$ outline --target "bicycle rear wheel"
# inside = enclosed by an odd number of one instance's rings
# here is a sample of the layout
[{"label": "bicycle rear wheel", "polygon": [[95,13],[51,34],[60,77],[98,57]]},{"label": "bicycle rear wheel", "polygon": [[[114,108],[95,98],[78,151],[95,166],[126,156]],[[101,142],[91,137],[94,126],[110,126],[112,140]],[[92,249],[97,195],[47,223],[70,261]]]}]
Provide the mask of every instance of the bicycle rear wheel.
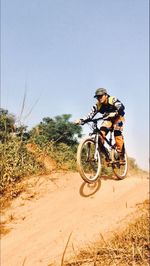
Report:
[{"label": "bicycle rear wheel", "polygon": [[88,138],[82,140],[79,145],[78,147],[77,154],[77,167],[80,174],[80,175],[85,182],[92,183],[96,181],[100,175],[101,171],[101,164],[100,155],[98,151],[97,152],[95,146],[95,142],[92,138],[88,137]]},{"label": "bicycle rear wheel", "polygon": [[124,156],[124,161],[121,162],[118,158],[118,160],[115,160],[116,154],[114,154],[118,152],[117,151],[113,149],[112,152],[112,160],[115,162],[112,164],[112,168],[113,172],[118,179],[121,180],[125,178],[127,174],[128,170],[128,160],[126,152]]}]

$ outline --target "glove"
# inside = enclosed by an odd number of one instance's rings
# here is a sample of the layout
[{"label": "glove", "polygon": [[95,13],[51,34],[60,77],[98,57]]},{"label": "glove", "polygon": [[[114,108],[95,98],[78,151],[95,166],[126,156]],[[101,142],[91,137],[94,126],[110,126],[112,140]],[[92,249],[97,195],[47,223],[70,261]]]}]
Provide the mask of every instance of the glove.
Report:
[{"label": "glove", "polygon": [[84,125],[84,120],[82,119],[78,119],[74,121],[74,124],[79,125]]},{"label": "glove", "polygon": [[104,116],[104,120],[110,118],[112,118],[118,115],[118,112],[112,112],[108,114],[105,114]]}]

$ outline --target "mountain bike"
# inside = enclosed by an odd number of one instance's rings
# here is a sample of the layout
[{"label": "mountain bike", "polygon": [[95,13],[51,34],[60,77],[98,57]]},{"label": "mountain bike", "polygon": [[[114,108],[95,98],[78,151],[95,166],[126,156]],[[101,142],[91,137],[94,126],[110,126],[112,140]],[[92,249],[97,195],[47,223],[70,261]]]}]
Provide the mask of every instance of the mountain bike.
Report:
[{"label": "mountain bike", "polygon": [[[113,143],[113,128],[110,129],[109,138],[103,137],[104,141],[105,141],[105,145],[103,144],[101,139],[100,136],[100,130],[98,127],[98,121],[104,119],[104,117],[99,117],[101,118],[91,119],[87,119],[84,123],[88,124],[93,132],[90,132],[88,136],[81,140],[81,141],[78,146],[77,153],[77,168],[80,174],[80,175],[84,181],[90,183],[94,183],[101,175],[103,163],[103,155],[102,157],[103,151],[102,151],[104,147],[107,152],[108,152],[110,160],[105,165],[105,167],[111,167],[113,172],[116,177],[120,180],[126,177],[128,169],[128,161],[126,151],[124,153],[124,159],[125,160],[121,161],[119,154],[116,149],[116,145],[114,144]],[[106,143],[108,144],[108,148],[106,148]],[[91,122],[92,124],[89,123]]]}]

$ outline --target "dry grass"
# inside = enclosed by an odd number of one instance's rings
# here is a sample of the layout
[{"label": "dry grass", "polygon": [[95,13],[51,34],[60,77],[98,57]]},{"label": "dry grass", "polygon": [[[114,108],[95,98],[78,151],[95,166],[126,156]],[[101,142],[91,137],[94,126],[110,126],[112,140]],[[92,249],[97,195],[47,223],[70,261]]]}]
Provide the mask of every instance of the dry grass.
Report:
[{"label": "dry grass", "polygon": [[9,230],[6,226],[6,222],[1,222],[0,225],[0,239],[1,237],[1,236],[6,234],[10,232],[10,228]]},{"label": "dry grass", "polygon": [[33,155],[28,153],[25,143],[24,143],[20,140],[18,140],[15,136],[5,143],[4,144],[0,143],[0,193],[2,196],[9,185],[15,186],[15,182],[16,183],[22,180],[22,178],[28,175],[31,175],[39,173],[43,171],[43,167],[40,163],[36,161]]},{"label": "dry grass", "polygon": [[[13,199],[17,197],[25,190],[25,186],[24,184],[20,182],[13,185],[11,184],[9,185],[3,194],[2,198],[1,196],[0,199],[0,218],[7,207],[8,209]],[[0,219],[0,237],[8,233],[9,233],[10,229],[7,228],[8,221],[2,221],[2,219]],[[13,216],[11,216],[9,220],[13,220]]]},{"label": "dry grass", "polygon": [[143,204],[138,206],[138,211],[136,215],[138,215],[133,222],[129,224],[123,232],[115,233],[113,237],[106,241],[104,239],[102,235],[100,241],[89,247],[85,250],[81,250],[79,254],[76,258],[69,262],[64,262],[63,266],[80,266],[78,265],[87,266],[97,266],[101,265],[106,266],[110,265],[121,266],[127,266],[132,265],[137,266],[148,266],[150,262],[150,255],[149,232],[149,222],[148,224],[149,218],[149,202],[145,201]]},{"label": "dry grass", "polygon": [[0,208],[1,212],[2,212],[11,205],[11,203],[13,199],[18,197],[22,192],[26,190],[26,185],[22,182],[17,182],[19,183],[15,182],[17,183],[11,184],[6,188],[4,193],[3,194],[1,198],[0,196]]}]

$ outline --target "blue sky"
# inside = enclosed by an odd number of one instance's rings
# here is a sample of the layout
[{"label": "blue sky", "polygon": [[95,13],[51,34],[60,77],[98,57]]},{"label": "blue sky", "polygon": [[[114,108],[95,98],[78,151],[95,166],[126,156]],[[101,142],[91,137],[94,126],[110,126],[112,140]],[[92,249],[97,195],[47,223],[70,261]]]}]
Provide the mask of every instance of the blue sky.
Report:
[{"label": "blue sky", "polygon": [[105,87],[111,95],[118,97],[124,104],[126,108],[125,139],[129,156],[134,157],[141,168],[148,169],[149,149],[149,35],[149,0],[143,0],[43,0],[28,0],[24,1],[16,0],[1,0],[1,106],[7,109],[18,117],[20,116],[23,97],[26,89],[26,99],[24,111],[21,118],[22,122],[31,127],[39,123],[43,117],[52,117],[63,114],[72,114],[72,120],[79,118],[88,113],[95,102],[93,97],[95,90],[99,87]]}]

